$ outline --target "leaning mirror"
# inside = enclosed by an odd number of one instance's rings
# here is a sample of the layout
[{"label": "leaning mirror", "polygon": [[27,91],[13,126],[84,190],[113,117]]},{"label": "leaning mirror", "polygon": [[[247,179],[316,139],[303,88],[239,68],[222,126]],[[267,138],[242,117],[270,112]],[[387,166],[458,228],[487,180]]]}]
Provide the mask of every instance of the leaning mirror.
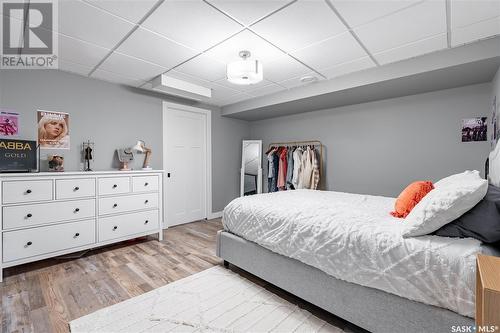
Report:
[{"label": "leaning mirror", "polygon": [[262,192],[262,144],[262,140],[243,140],[242,147],[242,160],[241,173],[240,192],[240,196],[252,195]]}]

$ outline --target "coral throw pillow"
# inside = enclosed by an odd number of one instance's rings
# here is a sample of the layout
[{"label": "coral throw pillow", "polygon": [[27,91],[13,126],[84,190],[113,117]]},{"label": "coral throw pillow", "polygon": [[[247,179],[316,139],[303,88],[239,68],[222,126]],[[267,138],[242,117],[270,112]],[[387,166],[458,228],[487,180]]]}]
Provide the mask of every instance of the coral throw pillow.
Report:
[{"label": "coral throw pillow", "polygon": [[424,196],[432,190],[434,189],[432,182],[428,181],[416,181],[407,186],[400,194],[396,200],[395,205],[395,211],[391,212],[392,216],[400,218],[405,218]]}]

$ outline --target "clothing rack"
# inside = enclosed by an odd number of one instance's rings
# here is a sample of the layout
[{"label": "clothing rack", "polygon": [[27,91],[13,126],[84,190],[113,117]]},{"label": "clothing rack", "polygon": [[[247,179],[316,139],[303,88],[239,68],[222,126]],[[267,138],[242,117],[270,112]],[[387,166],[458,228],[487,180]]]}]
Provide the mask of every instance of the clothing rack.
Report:
[{"label": "clothing rack", "polygon": [[287,146],[285,147],[302,146],[314,146],[319,147],[320,153],[320,163],[319,168],[320,172],[321,180],[323,179],[323,171],[322,167],[323,163],[323,144],[318,140],[308,140],[306,141],[299,141],[277,142],[273,142],[268,145],[268,150],[272,147]]}]

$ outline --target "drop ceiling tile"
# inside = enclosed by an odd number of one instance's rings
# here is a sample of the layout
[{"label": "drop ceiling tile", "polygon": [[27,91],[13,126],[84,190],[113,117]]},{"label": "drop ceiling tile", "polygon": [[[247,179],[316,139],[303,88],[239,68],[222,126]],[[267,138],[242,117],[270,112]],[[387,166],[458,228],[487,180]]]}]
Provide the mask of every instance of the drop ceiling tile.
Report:
[{"label": "drop ceiling tile", "polygon": [[347,30],[340,20],[324,1],[298,1],[278,12],[252,26],[252,30],[287,52],[293,51],[343,32]]},{"label": "drop ceiling tile", "polygon": [[322,42],[293,53],[293,56],[314,69],[319,68],[326,68],[333,67],[334,65],[342,63],[367,56],[367,54],[352,35],[348,32],[345,33]]},{"label": "drop ceiling tile", "polygon": [[119,0],[85,0],[86,2],[110,12],[115,15],[119,16],[134,23],[138,23],[152,8],[159,0],[125,0],[127,1]]},{"label": "drop ceiling tile", "polygon": [[263,69],[265,79],[275,82],[279,82],[291,78],[305,74],[312,70],[302,64],[298,61],[288,55],[284,55],[272,61],[263,63]]},{"label": "drop ceiling tile", "polygon": [[59,14],[59,21],[58,32],[69,36],[107,48],[113,48],[125,35],[131,31],[134,26],[133,24],[115,16],[107,13],[95,7],[83,2],[74,0],[67,0],[58,2]]},{"label": "drop ceiling tile", "polygon": [[421,55],[447,48],[447,37],[445,33],[439,35],[428,38],[415,42],[374,54],[375,59],[381,64],[385,64],[398,61],[400,60],[407,59]]},{"label": "drop ceiling tile", "polygon": [[344,63],[328,68],[319,70],[320,73],[324,75],[329,79],[347,74],[354,72],[363,70],[368,68],[375,67],[374,62],[368,57],[363,57],[365,58],[358,59]]},{"label": "drop ceiling tile", "polygon": [[317,80],[310,82],[302,82],[301,79],[303,76],[299,76],[294,78],[289,79],[279,82],[279,86],[280,85],[288,89],[294,88],[296,87],[310,85],[320,81],[321,81],[325,80],[315,72],[310,72],[305,75],[304,76],[311,76],[317,78]]},{"label": "drop ceiling tile", "polygon": [[139,27],[138,29],[131,34],[117,50],[118,52],[151,62],[169,69],[187,60],[197,54],[197,52],[176,43],[158,34]]},{"label": "drop ceiling tile", "polygon": [[266,86],[248,91],[247,94],[257,97],[271,94],[286,90],[286,88],[276,84],[271,84]]},{"label": "drop ceiling tile", "polygon": [[144,81],[126,76],[106,71],[101,69],[98,69],[92,73],[91,78],[94,78],[114,83],[122,84],[136,87],[140,86],[144,84]]},{"label": "drop ceiling tile", "polygon": [[248,92],[248,91],[263,87],[271,84],[272,82],[269,81],[265,79],[255,84],[247,85],[242,85],[234,84],[228,81],[224,78],[215,82],[215,83],[231,89],[236,90],[240,92]]},{"label": "drop ceiling tile", "polygon": [[245,25],[249,25],[267,15],[289,3],[292,0],[274,0],[272,1],[266,0],[209,0],[210,3],[219,9]]},{"label": "drop ceiling tile", "polygon": [[422,1],[423,0],[400,0],[396,1],[374,0],[359,0],[355,1],[337,0],[331,0],[331,2],[338,12],[344,18],[351,28],[358,26],[382,17]]},{"label": "drop ceiling tile", "polygon": [[165,72],[166,68],[132,57],[117,52],[113,52],[113,54],[103,62],[99,68],[100,69],[124,76],[139,79],[147,82],[156,76]]},{"label": "drop ceiling tile", "polygon": [[222,100],[220,104],[223,105],[228,105],[240,102],[246,100],[252,99],[254,97],[252,96],[244,93],[240,93],[240,94],[235,95]]},{"label": "drop ceiling tile", "polygon": [[247,50],[251,52],[252,58],[258,59],[264,62],[272,60],[284,55],[284,53],[272,45],[253,33],[247,30],[246,30],[227,40],[204,53],[207,56],[226,64],[236,60],[241,60],[238,53],[243,50]]},{"label": "drop ceiling tile", "polygon": [[215,81],[226,77],[226,66],[225,64],[203,55],[201,55],[175,68],[176,71],[190,75],[195,76],[208,81]]},{"label": "drop ceiling tile", "polygon": [[111,50],[104,48],[70,37],[59,34],[59,57],[60,59],[83,65],[92,69],[107,55]]},{"label": "drop ceiling tile", "polygon": [[89,67],[76,63],[74,63],[70,61],[66,61],[62,59],[58,59],[58,69],[62,71],[69,72],[77,74],[84,76],[88,76],[88,75],[92,70],[94,68]]},{"label": "drop ceiling tile", "polygon": [[460,0],[452,0],[450,5],[451,19],[451,25],[452,29],[465,26],[470,24],[500,16],[500,1],[496,0],[491,0],[487,1],[483,0],[468,1]]},{"label": "drop ceiling tile", "polygon": [[500,34],[500,17],[495,18],[483,21],[463,27],[457,28],[451,31],[452,46],[457,46],[463,44],[472,42],[476,40],[493,36]]},{"label": "drop ceiling tile", "polygon": [[380,52],[446,32],[446,23],[445,0],[434,0],[421,3],[389,15],[354,30],[360,39],[368,49],[372,53]]},{"label": "drop ceiling tile", "polygon": [[202,1],[164,1],[143,24],[144,27],[157,32],[175,41],[199,51],[202,51],[229,37],[243,28],[226,16]]}]

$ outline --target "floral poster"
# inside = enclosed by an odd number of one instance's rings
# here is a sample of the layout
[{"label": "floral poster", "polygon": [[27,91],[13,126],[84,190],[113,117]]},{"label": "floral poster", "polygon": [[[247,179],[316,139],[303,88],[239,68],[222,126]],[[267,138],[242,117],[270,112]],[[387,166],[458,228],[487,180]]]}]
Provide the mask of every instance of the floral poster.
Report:
[{"label": "floral poster", "polygon": [[41,149],[70,149],[69,120],[69,113],[38,110],[38,143]]},{"label": "floral poster", "polygon": [[18,136],[19,132],[19,114],[15,112],[9,111],[11,110],[0,109],[0,137],[11,137]]}]

